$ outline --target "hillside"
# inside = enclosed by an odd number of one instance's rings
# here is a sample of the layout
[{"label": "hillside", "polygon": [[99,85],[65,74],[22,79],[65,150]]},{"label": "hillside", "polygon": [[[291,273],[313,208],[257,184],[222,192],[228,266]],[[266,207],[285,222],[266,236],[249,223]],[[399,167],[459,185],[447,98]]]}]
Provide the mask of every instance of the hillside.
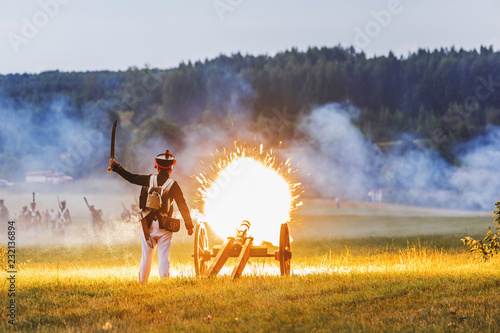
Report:
[{"label": "hillside", "polygon": [[[329,196],[339,194],[354,199],[365,198],[371,188],[405,188],[405,197],[395,193],[394,198],[406,198],[408,190],[427,191],[464,191],[452,175],[478,169],[477,164],[469,165],[466,157],[477,153],[480,146],[490,146],[495,140],[500,119],[500,53],[485,47],[470,51],[450,49],[421,50],[400,59],[392,55],[369,58],[352,48],[336,47],[311,48],[304,52],[293,49],[272,56],[235,54],[195,63],[183,63],[172,69],[131,68],[124,72],[101,71],[84,73],[51,71],[38,74],[0,75],[0,177],[17,182],[22,181],[26,171],[52,170],[60,171],[77,179],[100,173],[109,155],[109,136],[111,120],[120,119],[117,147],[120,161],[135,167],[135,171],[145,171],[152,168],[147,158],[168,147],[184,160],[183,175],[195,173],[198,160],[218,148],[231,146],[234,140],[262,142],[268,146],[278,145],[290,152],[319,151],[320,155],[307,157],[315,166],[327,164],[319,173],[329,173],[332,166],[337,170],[332,179],[341,178],[341,182],[332,182],[324,193]],[[424,169],[426,176],[417,184],[408,184],[410,171],[398,168],[400,158],[406,166],[416,164]],[[363,186],[345,180],[346,172]],[[428,198],[423,204],[435,203],[437,198]],[[325,160],[314,160],[321,155]],[[322,183],[317,179],[310,184]],[[420,157],[412,160],[416,152]]]}]

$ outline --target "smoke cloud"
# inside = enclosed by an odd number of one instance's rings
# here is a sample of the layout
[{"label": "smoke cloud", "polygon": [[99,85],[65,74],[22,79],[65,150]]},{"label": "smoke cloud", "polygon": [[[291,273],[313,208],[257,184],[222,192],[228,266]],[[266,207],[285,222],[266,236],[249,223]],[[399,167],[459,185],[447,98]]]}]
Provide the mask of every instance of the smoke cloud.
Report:
[{"label": "smoke cloud", "polygon": [[0,177],[9,178],[17,182],[24,180],[25,172],[49,170],[61,172],[73,177],[79,177],[91,170],[96,164],[106,160],[106,154],[104,142],[104,132],[109,132],[110,124],[108,116],[98,108],[88,105],[79,109],[71,98],[64,96],[59,96],[48,102],[39,104],[26,103],[20,104],[6,98],[0,98],[0,153],[2,160],[0,167]]},{"label": "smoke cloud", "polygon": [[297,144],[293,149],[295,157],[301,164],[301,172],[309,187],[328,197],[336,196],[353,200],[368,200],[375,199],[378,192],[382,201],[426,206],[474,210],[491,210],[500,190],[500,172],[497,167],[500,160],[500,152],[495,144],[500,138],[500,127],[489,126],[485,133],[466,143],[454,147],[460,166],[451,165],[442,158],[436,150],[418,144],[418,140],[406,135],[387,152],[383,152],[366,138],[353,123],[359,112],[350,105],[330,104],[314,109],[311,114],[302,121],[299,128],[308,137],[307,141]]},{"label": "smoke cloud", "polygon": [[[292,162],[298,163],[301,179],[310,195],[365,201],[375,200],[414,205],[475,210],[491,210],[500,190],[500,175],[497,167],[500,163],[500,151],[495,147],[500,138],[500,127],[491,126],[481,135],[468,142],[453,148],[458,160],[457,166],[447,163],[436,150],[426,147],[413,137],[404,135],[397,139],[398,143],[384,149],[370,140],[354,125],[361,112],[348,103],[317,106],[309,115],[304,115],[298,129],[303,135],[295,142],[287,143],[288,149],[281,151],[284,157],[292,156]],[[89,214],[80,194],[120,193],[120,198],[114,197],[96,199],[96,206],[103,209],[108,217],[120,216],[122,202],[127,206],[135,202],[139,188],[124,181],[115,175],[107,175],[105,171],[108,162],[111,125],[110,117],[118,117],[108,106],[89,103],[79,107],[70,97],[62,95],[43,103],[18,103],[0,96],[0,177],[22,184],[25,172],[49,170],[62,172],[78,180],[56,191],[75,195],[68,200],[69,208],[80,216],[79,225],[88,225]],[[200,161],[205,161],[205,167],[211,160],[210,154],[223,147],[231,149],[234,141],[266,141],[262,135],[266,129],[256,127],[248,106],[256,95],[250,86],[241,76],[225,71],[219,76],[205,78],[209,98],[195,110],[190,110],[192,118],[179,120],[183,140],[181,146],[170,138],[153,137],[140,147],[127,147],[138,130],[126,123],[118,127],[117,153],[120,162],[130,171],[143,174],[153,173],[154,157],[166,149],[171,149],[178,161],[172,177],[178,180],[192,206],[198,184],[192,175],[201,171]],[[6,198],[12,214],[31,201],[23,192],[39,191],[29,185],[19,190],[17,199]],[[39,198],[40,210],[57,208],[57,201],[52,190],[44,188]],[[295,126],[284,111],[277,116],[277,124]],[[269,138],[274,138],[280,127],[273,123],[268,128]],[[138,230],[129,229],[121,239],[133,240]],[[44,191],[51,194],[51,198],[42,196]]]},{"label": "smoke cloud", "polygon": [[338,196],[360,200],[364,198],[369,189],[377,187],[377,180],[373,176],[379,168],[380,153],[376,147],[364,138],[362,134],[352,123],[352,119],[358,116],[358,111],[354,108],[345,108],[337,104],[333,104],[315,109],[310,116],[305,118],[298,128],[307,135],[309,141],[299,144],[299,150],[294,159],[300,162],[302,171],[311,172],[311,185],[325,196]]}]

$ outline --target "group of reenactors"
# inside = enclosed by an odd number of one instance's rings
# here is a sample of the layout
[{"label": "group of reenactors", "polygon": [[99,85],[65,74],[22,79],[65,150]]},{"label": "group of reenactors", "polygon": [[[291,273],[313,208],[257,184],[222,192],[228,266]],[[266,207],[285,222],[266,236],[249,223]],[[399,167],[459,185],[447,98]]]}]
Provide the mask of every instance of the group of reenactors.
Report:
[{"label": "group of reenactors", "polygon": [[[49,230],[55,235],[60,236],[64,236],[68,234],[68,226],[72,224],[72,219],[65,200],[60,201],[58,210],[53,209],[42,211],[38,210],[35,201],[31,202],[29,206],[23,206],[21,211],[16,213],[12,217],[4,203],[4,199],[0,199],[0,222],[2,226],[6,225],[10,218],[16,221],[19,230],[35,233],[38,231]],[[97,208],[93,205],[89,205],[85,198],[90,213],[92,229],[94,236],[98,238],[102,235],[104,227],[103,211]],[[132,204],[130,210],[123,204],[123,211],[121,217],[124,222],[132,222],[138,211],[137,204]],[[84,235],[86,232],[86,228],[84,228]]]},{"label": "group of reenactors", "polygon": [[40,230],[51,230],[53,234],[64,236],[67,232],[67,228],[72,222],[70,213],[66,205],[66,201],[64,200],[60,202],[58,211],[55,211],[54,209],[42,211],[42,212],[37,209],[36,202],[31,202],[29,206],[23,206],[21,211],[10,216],[9,212],[2,199],[0,199],[0,223],[5,224],[12,218],[12,220],[16,221],[19,231],[26,231],[31,233],[35,233]]}]

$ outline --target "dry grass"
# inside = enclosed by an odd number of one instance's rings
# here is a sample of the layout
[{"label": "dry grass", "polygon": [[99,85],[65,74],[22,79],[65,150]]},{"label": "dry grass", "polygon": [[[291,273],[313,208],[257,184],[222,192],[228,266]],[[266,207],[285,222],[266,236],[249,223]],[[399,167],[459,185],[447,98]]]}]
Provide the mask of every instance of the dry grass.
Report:
[{"label": "dry grass", "polygon": [[[476,260],[455,242],[441,236],[436,236],[426,240],[415,238],[409,241],[402,238],[334,239],[315,241],[297,239],[294,245],[293,276],[286,278],[277,276],[277,262],[259,260],[249,264],[240,280],[232,282],[225,276],[209,280],[193,277],[188,244],[179,244],[172,250],[176,255],[172,267],[173,278],[160,282],[155,274],[148,286],[137,284],[138,247],[127,245],[117,246],[85,247],[63,250],[59,248],[47,249],[30,248],[22,251],[21,261],[32,260],[21,268],[18,277],[18,329],[22,331],[101,331],[108,321],[116,331],[242,331],[246,332],[265,331],[370,331],[437,331],[496,332],[500,316],[497,305],[500,300],[500,268],[497,261],[484,262]],[[0,329],[5,330],[8,326],[4,320]]]},{"label": "dry grass", "polygon": [[[459,241],[469,229],[479,236],[491,220],[480,216],[464,217],[400,216],[396,214],[369,216],[360,213],[357,217],[339,214],[301,216],[302,224],[291,225],[293,241],[292,277],[278,277],[278,262],[270,259],[250,260],[241,279],[232,282],[225,275],[209,280],[195,277],[191,262],[192,244],[178,235],[171,252],[171,279],[160,281],[154,266],[150,284],[140,285],[137,281],[140,246],[136,243],[75,243],[71,245],[23,247],[18,249],[17,310],[17,330],[48,332],[97,332],[105,330],[133,332],[142,331],[220,332],[333,332],[497,332],[500,313],[498,306],[500,299],[500,268],[498,259],[487,262],[475,259]],[[339,228],[351,231],[358,229],[361,235],[367,225],[375,230],[396,228],[395,234],[345,238],[349,233],[331,233]],[[419,224],[434,224],[437,233],[418,233]],[[10,328],[4,315],[0,332]],[[6,288],[1,289],[0,298],[7,299]],[[319,226],[324,231],[321,239],[316,233]],[[356,218],[363,220],[357,225],[351,222]]]}]

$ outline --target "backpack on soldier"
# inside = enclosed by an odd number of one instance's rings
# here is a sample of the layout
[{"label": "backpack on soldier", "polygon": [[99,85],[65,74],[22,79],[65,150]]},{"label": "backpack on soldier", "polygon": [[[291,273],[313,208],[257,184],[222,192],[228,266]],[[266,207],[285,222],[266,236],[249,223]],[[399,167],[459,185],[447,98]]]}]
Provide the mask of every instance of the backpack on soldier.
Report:
[{"label": "backpack on soldier", "polygon": [[158,219],[160,229],[164,229],[173,232],[179,231],[180,227],[180,220],[168,216],[168,212],[170,209],[170,200],[164,200],[162,199],[169,191],[174,182],[171,178],[167,179],[161,187],[158,186],[157,175],[152,175],[150,178],[150,185],[146,193],[142,192],[140,195],[144,197],[139,201],[145,210],[149,211],[148,216],[150,220],[154,219]]},{"label": "backpack on soldier", "polygon": [[164,208],[161,210],[168,211],[169,209],[169,202],[167,207],[162,207],[162,196],[167,193],[170,189],[174,182],[171,178],[167,179],[164,184],[159,188],[157,180],[157,175],[152,175],[150,178],[150,185],[148,189],[145,207],[151,210],[159,210],[160,208]]}]

